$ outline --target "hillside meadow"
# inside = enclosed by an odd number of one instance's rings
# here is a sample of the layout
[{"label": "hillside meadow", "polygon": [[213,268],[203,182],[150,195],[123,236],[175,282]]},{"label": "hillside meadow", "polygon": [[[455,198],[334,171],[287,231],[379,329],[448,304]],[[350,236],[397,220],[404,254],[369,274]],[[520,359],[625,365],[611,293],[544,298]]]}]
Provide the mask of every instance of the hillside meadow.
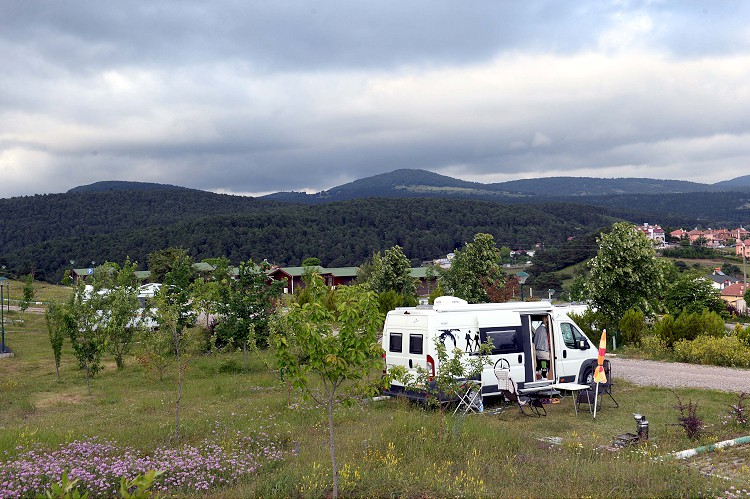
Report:
[{"label": "hillside meadow", "polygon": [[[0,479],[0,487],[38,471],[42,463],[68,456],[107,451],[108,455],[86,463],[91,474],[111,459],[138,456],[141,462],[168,463],[160,480],[169,484],[168,495],[211,497],[329,497],[331,490],[331,468],[326,411],[282,383],[269,351],[250,356],[245,370],[241,352],[206,354],[194,349],[187,372],[182,400],[180,440],[174,438],[176,386],[174,371],[162,378],[138,361],[137,349],[127,360],[125,369],[118,371],[110,358],[92,382],[92,396],[87,395],[85,379],[67,342],[62,356],[61,379],[57,381],[43,314],[11,312],[5,338],[16,357],[0,360],[0,473],[8,473],[14,463],[33,457],[33,470]],[[729,404],[736,403],[737,395],[705,390],[678,390],[682,402],[697,403],[697,414],[707,422],[706,434],[698,440],[689,440],[677,422],[676,395],[668,390],[638,387],[615,378],[614,393],[621,407],[615,409],[609,400],[594,420],[585,408],[577,417],[570,398],[548,406],[547,418],[524,417],[513,405],[500,413],[495,400],[483,414],[446,417],[443,440],[438,439],[438,413],[402,400],[363,401],[335,410],[336,448],[340,471],[340,489],[342,496],[381,497],[434,497],[457,496],[484,497],[640,497],[647,496],[674,497],[720,496],[732,498],[731,487],[744,487],[750,473],[728,478],[706,477],[687,462],[653,459],[673,452],[742,435],[742,429],[734,424],[724,424]],[[616,452],[599,449],[610,444],[614,435],[635,431],[632,413],[644,413],[650,423],[650,443]],[[109,479],[118,483],[117,470],[127,473],[125,465],[107,469]],[[40,295],[61,292],[54,286]]]}]

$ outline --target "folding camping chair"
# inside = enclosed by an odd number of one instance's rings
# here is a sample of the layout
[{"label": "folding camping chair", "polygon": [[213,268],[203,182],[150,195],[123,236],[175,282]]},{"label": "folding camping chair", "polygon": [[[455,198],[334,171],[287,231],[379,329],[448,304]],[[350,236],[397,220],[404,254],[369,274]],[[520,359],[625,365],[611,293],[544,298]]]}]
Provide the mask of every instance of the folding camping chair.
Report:
[{"label": "folding camping chair", "polygon": [[498,389],[505,399],[512,403],[516,403],[519,406],[521,413],[527,416],[546,416],[546,411],[540,399],[534,397],[519,395],[517,390],[517,386],[510,374],[510,366],[504,359],[500,359],[505,363],[495,367],[495,374],[498,381]]},{"label": "folding camping chair", "polygon": [[600,383],[599,389],[600,393],[608,395],[612,399],[615,404],[616,409],[619,405],[618,403],[614,398],[612,394],[612,385],[611,362],[607,359],[605,359],[603,365],[607,381],[604,383]]}]

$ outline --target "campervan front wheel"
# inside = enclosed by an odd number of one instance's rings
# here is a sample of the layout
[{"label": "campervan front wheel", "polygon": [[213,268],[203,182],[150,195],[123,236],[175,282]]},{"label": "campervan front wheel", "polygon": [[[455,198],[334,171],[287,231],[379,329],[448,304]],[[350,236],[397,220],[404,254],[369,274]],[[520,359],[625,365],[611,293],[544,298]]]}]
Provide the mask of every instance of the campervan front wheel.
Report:
[{"label": "campervan front wheel", "polygon": [[582,377],[583,381],[583,384],[589,384],[593,383],[593,370],[590,366],[585,369],[585,370]]}]

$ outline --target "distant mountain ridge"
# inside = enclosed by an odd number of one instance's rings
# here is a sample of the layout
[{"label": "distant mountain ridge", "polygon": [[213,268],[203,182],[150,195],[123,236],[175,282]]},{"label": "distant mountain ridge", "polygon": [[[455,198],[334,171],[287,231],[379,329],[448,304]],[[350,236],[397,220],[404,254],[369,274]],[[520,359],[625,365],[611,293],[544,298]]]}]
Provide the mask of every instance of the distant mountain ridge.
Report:
[{"label": "distant mountain ridge", "polygon": [[[266,200],[313,204],[376,197],[454,197],[511,202],[528,197],[548,197],[559,198],[628,194],[674,194],[678,193],[731,191],[740,192],[750,191],[750,174],[713,184],[708,184],[679,180],[640,178],[555,177],[523,179],[487,184],[462,180],[421,169],[398,169],[390,172],[363,178],[312,194],[284,190],[261,197]],[[102,181],[70,189],[67,193],[143,190],[187,189],[189,188],[165,184],[122,181]]]},{"label": "distant mountain ridge", "polygon": [[189,188],[166,184],[142,182],[130,181],[100,181],[91,184],[75,187],[67,191],[67,193],[105,192],[110,191],[118,191],[139,190],[143,191],[150,190],[194,190]]},{"label": "distant mountain ridge", "polygon": [[687,181],[643,178],[552,177],[533,179],[526,179],[486,184],[461,180],[424,170],[402,169],[357,180],[313,194],[294,192],[280,192],[268,195],[263,198],[279,201],[315,204],[359,198],[376,197],[456,197],[511,202],[530,197],[552,197],[556,198],[630,194],[666,194],[726,191],[750,191],[750,175],[714,184],[706,184]]}]

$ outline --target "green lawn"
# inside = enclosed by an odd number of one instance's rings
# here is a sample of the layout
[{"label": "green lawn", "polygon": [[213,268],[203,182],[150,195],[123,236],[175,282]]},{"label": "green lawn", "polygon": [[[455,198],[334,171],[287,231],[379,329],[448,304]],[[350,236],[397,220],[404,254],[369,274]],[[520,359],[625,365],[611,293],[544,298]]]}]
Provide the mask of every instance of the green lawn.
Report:
[{"label": "green lawn", "polygon": [[[705,390],[679,390],[681,399],[698,403],[698,414],[708,425],[706,436],[698,441],[688,440],[677,423],[676,397],[670,390],[639,387],[615,379],[614,393],[621,406],[615,409],[607,401],[595,421],[587,411],[575,416],[571,399],[549,406],[547,418],[523,417],[514,406],[499,415],[488,414],[446,418],[443,441],[438,438],[438,413],[401,400],[372,401],[336,410],[335,419],[342,496],[380,496],[434,497],[455,496],[513,497],[609,496],[626,497],[660,496],[687,497],[722,495],[732,484],[740,487],[747,478],[732,481],[705,477],[686,464],[651,459],[656,456],[750,433],[749,429],[721,424],[728,405],[737,401],[735,395]],[[0,360],[0,451],[6,461],[37,442],[51,447],[80,438],[101,437],[146,454],[158,447],[176,447],[185,443],[196,444],[207,438],[220,440],[226,432],[265,432],[285,450],[285,460],[265,466],[232,486],[212,487],[207,494],[213,497],[272,496],[325,497],[330,493],[330,460],[326,412],[281,383],[269,353],[251,356],[248,371],[242,369],[242,353],[210,355],[195,353],[188,368],[181,418],[182,440],[173,440],[176,387],[173,373],[161,380],[138,362],[135,355],[128,357],[125,370],[117,371],[111,358],[92,382],[92,396],[87,395],[84,377],[66,343],[61,371],[61,382],[57,382],[43,315],[12,313],[12,318],[24,318],[23,324],[6,326],[6,341],[17,356]],[[632,412],[644,413],[650,422],[650,444],[617,452],[598,450],[618,434],[635,431]],[[562,445],[551,445],[538,439],[558,437]],[[177,495],[190,495],[190,490],[178,490]]]}]

